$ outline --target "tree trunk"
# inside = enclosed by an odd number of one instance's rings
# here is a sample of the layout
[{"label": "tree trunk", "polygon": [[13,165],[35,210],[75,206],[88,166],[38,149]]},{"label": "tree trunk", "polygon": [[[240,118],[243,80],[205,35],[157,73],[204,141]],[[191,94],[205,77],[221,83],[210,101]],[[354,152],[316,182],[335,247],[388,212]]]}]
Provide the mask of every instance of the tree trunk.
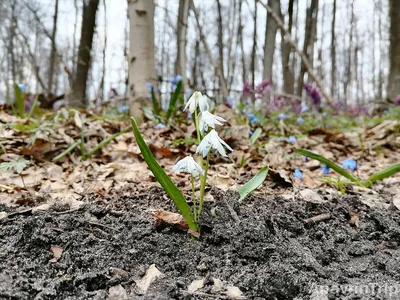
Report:
[{"label": "tree trunk", "polygon": [[80,42],[78,50],[78,56],[77,63],[76,74],[73,87],[73,97],[70,102],[70,106],[77,107],[84,107],[87,105],[86,96],[87,82],[89,70],[90,68],[92,43],[96,25],[96,17],[97,9],[99,4],[99,0],[89,0],[88,2],[84,1],[83,9],[81,33]]},{"label": "tree trunk", "polygon": [[179,0],[179,8],[177,24],[177,56],[175,64],[175,75],[179,74],[183,77],[182,81],[184,88],[188,88],[187,78],[186,71],[186,45],[187,41],[186,40],[188,24],[188,19],[190,3],[190,0]]},{"label": "tree trunk", "polygon": [[[305,36],[303,48],[303,52],[308,59],[313,68],[313,61],[314,45],[316,33],[317,17],[319,2],[318,0],[311,0],[311,6],[307,9],[306,22]],[[306,66],[302,62],[300,73],[298,80],[297,89],[297,94],[300,96],[303,90],[304,77],[307,70]]]},{"label": "tree trunk", "polygon": [[336,38],[335,34],[336,14],[336,0],[334,0],[333,3],[332,15],[331,32],[331,60],[331,94],[332,98],[335,94],[336,84]]},{"label": "tree trunk", "polygon": [[348,55],[346,67],[346,78],[344,84],[344,100],[346,106],[349,100],[350,100],[349,87],[351,85],[352,79],[352,52],[353,40],[355,24],[355,15],[354,8],[355,0],[352,0],[351,10],[350,31],[349,36]]},{"label": "tree trunk", "polygon": [[53,28],[51,36],[51,46],[50,61],[48,75],[48,93],[54,92],[53,91],[54,72],[56,60],[56,36],[57,28],[58,12],[59,0],[55,0],[55,4],[53,20]]},{"label": "tree trunk", "polygon": [[252,87],[254,90],[255,84],[255,70],[256,68],[255,63],[256,59],[257,41],[257,1],[255,1],[254,9],[253,22],[254,26],[253,31],[253,44],[251,58],[251,67],[252,83]]},{"label": "tree trunk", "polygon": [[[264,61],[263,80],[272,80],[273,64],[275,48],[275,43],[278,27],[276,23],[271,16],[267,16],[266,29],[265,33],[264,54]],[[280,0],[269,0],[268,3],[275,12],[279,15],[281,15]]]},{"label": "tree trunk", "polygon": [[130,112],[131,116],[135,117],[139,122],[143,120],[143,105],[147,100],[148,91],[146,83],[149,82],[154,85],[156,81],[155,58],[154,25],[154,10],[155,8],[153,0],[128,0],[128,6],[130,25],[130,46],[129,69],[129,91]]},{"label": "tree trunk", "polygon": [[221,71],[225,79],[224,62],[224,52],[223,33],[222,13],[222,9],[221,5],[220,0],[217,0],[218,20],[218,41],[217,41],[219,57],[219,63]]},{"label": "tree trunk", "polygon": [[238,42],[240,46],[241,55],[242,75],[242,79],[243,83],[247,81],[246,62],[244,50],[243,33],[242,11],[242,2],[243,1],[239,0],[239,6],[238,11],[239,16],[238,25]]},{"label": "tree trunk", "polygon": [[400,37],[400,1],[396,0],[389,0],[390,27],[390,42],[389,53],[390,69],[388,81],[387,94],[388,99],[394,101],[400,94]]},{"label": "tree trunk", "polygon": [[[281,41],[282,63],[283,75],[284,85],[283,89],[285,93],[294,94],[294,72],[293,67],[290,66],[290,56],[292,47],[289,42],[285,39],[285,35],[281,32]],[[288,7],[288,26],[287,30],[290,35],[292,34],[293,16],[294,0],[290,0]]]}]

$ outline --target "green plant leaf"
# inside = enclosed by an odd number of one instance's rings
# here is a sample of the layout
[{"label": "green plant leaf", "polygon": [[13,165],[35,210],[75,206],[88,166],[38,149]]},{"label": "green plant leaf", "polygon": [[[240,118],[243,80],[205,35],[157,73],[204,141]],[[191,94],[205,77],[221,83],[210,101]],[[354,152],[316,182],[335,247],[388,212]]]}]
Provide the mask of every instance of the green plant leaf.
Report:
[{"label": "green plant leaf", "polygon": [[179,98],[181,94],[182,86],[182,81],[179,81],[173,94],[170,100],[170,101],[166,117],[167,120],[171,119],[170,118],[173,114],[175,110],[176,103]]},{"label": "green plant leaf", "polygon": [[87,154],[87,158],[90,159],[93,155],[95,153],[103,147],[108,144],[113,140],[119,136],[127,132],[132,128],[129,127],[119,132],[114,134],[101,142],[92,150]]},{"label": "green plant leaf", "polygon": [[37,105],[38,100],[39,96],[39,94],[36,94],[35,98],[34,99],[33,103],[29,112],[27,119],[30,119]]},{"label": "green plant leaf", "polygon": [[60,154],[53,158],[53,161],[56,161],[62,158],[72,152],[77,146],[81,144],[81,143],[82,142],[78,141],[72,144],[64,151]]},{"label": "green plant leaf", "polygon": [[351,181],[356,184],[359,184],[360,180],[360,179],[352,175],[344,169],[330,160],[322,156],[307,150],[301,149],[294,149],[295,152],[307,157],[318,160],[319,161],[324,164],[338,173]]},{"label": "green plant leaf", "polygon": [[238,188],[237,191],[240,195],[240,197],[239,201],[241,201],[248,195],[259,187],[265,180],[267,176],[269,170],[269,166],[265,166],[251,179],[243,186]]},{"label": "green plant leaf", "polygon": [[9,171],[12,169],[18,173],[19,174],[21,174],[24,169],[26,168],[29,163],[30,162],[22,157],[19,157],[16,161],[6,162],[1,163],[0,166],[0,171]]},{"label": "green plant leaf", "polygon": [[14,89],[16,105],[16,109],[19,117],[22,118],[23,118],[25,114],[25,110],[24,99],[21,90],[17,84],[14,84]]},{"label": "green plant leaf", "polygon": [[191,210],[182,193],[176,186],[157,162],[148,146],[141,135],[135,119],[131,118],[132,127],[135,137],[144,159],[155,177],[173,201],[175,205],[178,209],[187,222],[189,227],[191,230],[198,231],[198,227],[195,222],[193,214]]},{"label": "green plant leaf", "polygon": [[255,143],[261,135],[262,134],[262,130],[261,128],[257,128],[254,132],[250,138],[250,141],[253,146]]},{"label": "green plant leaf", "polygon": [[399,172],[400,172],[400,164],[395,164],[384,169],[369,176],[369,178],[364,182],[363,183],[364,186],[369,187],[375,183],[375,182],[391,176]]},{"label": "green plant leaf", "polygon": [[157,98],[156,97],[153,86],[151,89],[151,95],[153,108],[153,112],[156,116],[160,116],[160,109]]}]

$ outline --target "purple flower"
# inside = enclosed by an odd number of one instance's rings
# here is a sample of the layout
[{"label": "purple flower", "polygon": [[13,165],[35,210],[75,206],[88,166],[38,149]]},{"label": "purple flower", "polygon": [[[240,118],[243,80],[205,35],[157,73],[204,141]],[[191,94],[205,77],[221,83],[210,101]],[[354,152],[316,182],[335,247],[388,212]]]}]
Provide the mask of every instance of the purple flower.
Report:
[{"label": "purple flower", "polygon": [[341,100],[337,100],[334,104],[333,106],[336,112],[338,112],[344,109],[346,105],[345,106],[345,102]]},{"label": "purple flower", "polygon": [[352,171],[353,173],[354,171],[354,170],[358,169],[358,165],[356,161],[353,159],[347,159],[342,162],[342,165],[344,169],[348,169]]},{"label": "purple flower", "polygon": [[330,168],[328,166],[324,165],[319,169],[322,170],[323,174],[324,174],[326,175],[330,173]]},{"label": "purple flower", "polygon": [[320,90],[316,87],[315,86],[314,88],[312,83],[307,83],[303,86],[308,96],[311,100],[314,109],[319,109],[321,105],[322,97]]},{"label": "purple flower", "polygon": [[243,97],[247,98],[248,97],[252,95],[252,92],[251,87],[249,82],[245,82],[243,86]]},{"label": "purple flower", "polygon": [[285,120],[286,119],[286,115],[284,113],[280,113],[277,117],[282,120]]},{"label": "purple flower", "polygon": [[294,172],[294,177],[297,178],[302,181],[303,180],[303,176],[301,171],[298,169],[297,168]]},{"label": "purple flower", "polygon": [[160,123],[158,124],[153,128],[157,129],[161,129],[159,130],[164,129],[167,127],[163,124]]},{"label": "purple flower", "polygon": [[400,106],[400,94],[396,99],[394,103],[395,103],[395,104]]},{"label": "purple flower", "polygon": [[226,97],[225,106],[229,107],[227,108],[232,108],[233,106],[233,98],[231,96],[227,96],[229,97]]},{"label": "purple flower", "polygon": [[270,81],[266,80],[263,80],[260,84],[256,86],[254,92],[259,95],[257,96],[262,96],[266,94],[270,91]]},{"label": "purple flower", "polygon": [[301,117],[300,117],[297,119],[297,123],[300,124],[304,123],[304,119]]},{"label": "purple flower", "polygon": [[288,142],[292,144],[294,144],[298,141],[297,140],[295,136],[291,136],[288,138]]}]

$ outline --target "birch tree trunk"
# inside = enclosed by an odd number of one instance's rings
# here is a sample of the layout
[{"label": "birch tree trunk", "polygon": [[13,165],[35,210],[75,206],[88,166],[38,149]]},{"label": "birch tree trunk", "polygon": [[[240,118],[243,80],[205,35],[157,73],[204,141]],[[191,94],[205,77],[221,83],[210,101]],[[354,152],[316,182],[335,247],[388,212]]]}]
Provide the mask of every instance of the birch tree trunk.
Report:
[{"label": "birch tree trunk", "polygon": [[135,117],[139,122],[143,120],[143,104],[147,99],[148,92],[146,83],[149,82],[154,85],[156,81],[155,58],[154,27],[154,10],[155,8],[153,0],[128,0],[128,9],[130,24],[130,44],[129,67],[129,94],[130,112],[131,116]]},{"label": "birch tree trunk", "polygon": [[[275,49],[275,43],[278,27],[275,21],[272,17],[268,16],[267,17],[264,47],[264,53],[263,80],[272,80],[273,65]],[[277,15],[281,15],[280,0],[269,0],[268,3]]]},{"label": "birch tree trunk", "polygon": [[96,15],[99,3],[99,0],[89,0],[88,2],[84,2],[83,9],[82,24],[80,41],[78,51],[78,56],[77,63],[76,74],[73,87],[73,96],[69,104],[74,107],[79,107],[83,108],[87,105],[86,96],[88,74],[90,68],[93,37],[96,25]]},{"label": "birch tree trunk", "polygon": [[177,56],[175,64],[175,75],[179,74],[183,77],[182,81],[184,88],[188,88],[187,78],[186,71],[186,45],[187,41],[186,40],[188,24],[188,19],[190,3],[190,0],[179,0],[179,8],[177,24],[177,45],[178,47],[177,52]]},{"label": "birch tree trunk", "polygon": [[400,1],[396,0],[390,0],[389,3],[390,25],[390,44],[389,53],[390,69],[388,81],[387,94],[388,99],[394,101],[400,94],[400,30]]}]

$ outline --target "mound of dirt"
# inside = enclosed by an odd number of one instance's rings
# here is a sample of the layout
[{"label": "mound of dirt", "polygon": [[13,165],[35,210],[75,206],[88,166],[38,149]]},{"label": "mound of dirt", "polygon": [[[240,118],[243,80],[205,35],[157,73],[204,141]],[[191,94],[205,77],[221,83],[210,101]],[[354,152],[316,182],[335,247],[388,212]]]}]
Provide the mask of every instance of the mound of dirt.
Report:
[{"label": "mound of dirt", "polygon": [[[290,200],[275,196],[267,198],[251,197],[239,204],[237,193],[213,190],[214,201],[205,205],[202,236],[196,241],[178,229],[168,227],[157,231],[150,213],[154,209],[175,210],[160,189],[152,189],[135,197],[92,199],[81,209],[68,211],[53,208],[47,212],[17,214],[0,221],[0,299],[228,299],[400,299],[400,216],[397,211],[367,207],[355,196],[347,196],[317,203],[305,202],[297,196]],[[145,281],[150,267],[163,273],[147,286]],[[306,220],[321,215],[314,221]]]}]

